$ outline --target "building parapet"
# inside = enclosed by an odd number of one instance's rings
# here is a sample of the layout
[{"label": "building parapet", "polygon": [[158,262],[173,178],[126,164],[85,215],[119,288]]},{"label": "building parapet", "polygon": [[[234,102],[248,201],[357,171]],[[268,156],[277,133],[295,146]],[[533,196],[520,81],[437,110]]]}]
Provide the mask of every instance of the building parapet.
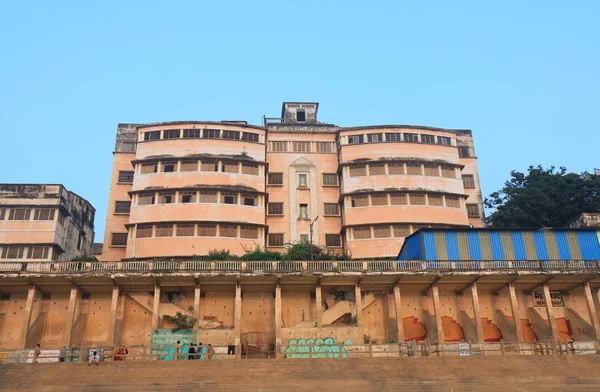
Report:
[{"label": "building parapet", "polygon": [[504,261],[406,261],[380,260],[378,261],[137,261],[115,262],[10,262],[0,263],[0,273],[42,273],[63,274],[108,272],[137,273],[152,272],[169,273],[193,272],[204,273],[220,272],[249,273],[276,273],[287,274],[319,272],[350,273],[376,273],[387,272],[392,273],[411,272],[444,273],[448,272],[499,273],[503,274],[521,271],[547,273],[581,272],[590,273],[600,273],[600,260],[569,260],[529,261],[524,260]]}]

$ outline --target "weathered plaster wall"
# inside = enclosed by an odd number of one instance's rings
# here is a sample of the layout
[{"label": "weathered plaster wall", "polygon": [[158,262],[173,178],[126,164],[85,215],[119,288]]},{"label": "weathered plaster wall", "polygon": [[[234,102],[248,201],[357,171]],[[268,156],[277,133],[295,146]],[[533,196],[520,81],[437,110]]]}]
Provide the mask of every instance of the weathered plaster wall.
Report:
[{"label": "weathered plaster wall", "polygon": [[123,312],[122,332],[121,341],[127,345],[150,345],[152,329],[152,312],[138,304],[133,299],[126,298],[123,304],[124,305]]},{"label": "weathered plaster wall", "polygon": [[10,299],[0,301],[0,313],[4,314],[0,318],[0,348],[13,349],[21,349],[23,344],[20,339],[26,315],[25,309],[27,297],[27,292],[15,292],[10,294]]}]

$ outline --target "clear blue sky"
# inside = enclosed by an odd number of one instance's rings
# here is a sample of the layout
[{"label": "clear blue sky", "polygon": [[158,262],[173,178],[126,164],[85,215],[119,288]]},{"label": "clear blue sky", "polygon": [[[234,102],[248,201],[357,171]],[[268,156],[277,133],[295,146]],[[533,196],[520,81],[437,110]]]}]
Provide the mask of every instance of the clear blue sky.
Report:
[{"label": "clear blue sky", "polygon": [[278,116],[282,100],[320,101],[320,120],[346,126],[398,123],[473,129],[484,195],[500,188],[512,169],[525,170],[529,164],[557,165],[579,172],[600,166],[598,114],[600,87],[600,3],[595,1],[416,2],[390,1],[289,1],[154,1],[52,2],[48,1],[4,2],[0,9],[0,118],[3,129],[0,182],[60,183],[91,201],[96,208],[96,240],[102,242],[117,122],[243,119],[260,125],[262,115]]}]

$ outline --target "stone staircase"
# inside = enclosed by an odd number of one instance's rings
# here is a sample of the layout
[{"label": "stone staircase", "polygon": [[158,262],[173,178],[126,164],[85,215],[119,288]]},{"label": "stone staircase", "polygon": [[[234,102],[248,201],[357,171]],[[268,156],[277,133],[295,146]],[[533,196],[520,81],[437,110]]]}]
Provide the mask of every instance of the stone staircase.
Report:
[{"label": "stone staircase", "polygon": [[5,391],[185,391],[205,390],[216,391],[258,391],[267,392],[288,390],[313,392],[318,391],[439,391],[600,391],[600,373],[594,370],[600,366],[600,355],[583,355],[579,356],[513,356],[465,357],[381,358],[247,360],[221,361],[142,361],[104,362],[97,366],[89,367],[85,364],[71,363],[57,363],[29,365],[21,364],[0,365],[0,390]]}]

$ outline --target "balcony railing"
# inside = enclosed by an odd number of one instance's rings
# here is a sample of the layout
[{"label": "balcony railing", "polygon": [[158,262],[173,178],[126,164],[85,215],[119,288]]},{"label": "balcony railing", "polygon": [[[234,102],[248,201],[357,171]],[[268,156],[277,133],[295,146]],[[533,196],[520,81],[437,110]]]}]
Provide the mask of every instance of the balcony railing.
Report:
[{"label": "balcony railing", "polygon": [[315,272],[339,272],[350,273],[357,272],[368,273],[421,271],[423,272],[460,271],[510,271],[529,270],[542,271],[571,270],[600,272],[600,260],[588,261],[579,260],[525,261],[521,260],[511,261],[398,261],[391,260],[377,261],[166,261],[92,262],[0,262],[0,273],[86,273],[109,272],[178,272],[187,271],[210,272],[233,272],[300,273],[304,271]]}]

